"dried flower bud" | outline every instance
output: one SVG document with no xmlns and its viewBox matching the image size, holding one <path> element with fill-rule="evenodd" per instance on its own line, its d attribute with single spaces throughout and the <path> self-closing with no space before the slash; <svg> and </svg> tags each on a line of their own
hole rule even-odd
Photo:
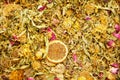
<svg viewBox="0 0 120 80">
<path fill-rule="evenodd" d="M 27 80 L 36 80 L 32 77 L 28 77 L 30 78 L 27 78 Z"/>
<path fill-rule="evenodd" d="M 110 70 L 111 73 L 116 74 L 118 73 L 119 69 L 120 68 L 111 67 Z"/>
<path fill-rule="evenodd" d="M 113 35 L 115 37 L 118 39 L 120 39 L 120 33 L 118 33 L 114 32 Z"/>
<path fill-rule="evenodd" d="M 109 40 L 107 43 L 108 48 L 115 47 L 115 42 L 113 40 Z"/>
<path fill-rule="evenodd" d="M 116 24 L 115 27 L 116 32 L 118 33 L 120 30 L 120 25 Z"/>
<path fill-rule="evenodd" d="M 118 68 L 119 68 L 119 63 L 114 63 L 110 65 L 113 67 Z"/>
</svg>

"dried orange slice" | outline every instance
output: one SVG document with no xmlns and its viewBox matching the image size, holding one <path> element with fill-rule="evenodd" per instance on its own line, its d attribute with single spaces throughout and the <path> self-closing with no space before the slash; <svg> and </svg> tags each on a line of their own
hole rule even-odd
<svg viewBox="0 0 120 80">
<path fill-rule="evenodd" d="M 50 62 L 57 63 L 61 62 L 66 59 L 68 53 L 68 49 L 66 45 L 62 42 L 58 40 L 53 40 L 55 41 L 51 41 L 48 46 L 49 46 L 47 52 L 47 58 Z"/>
</svg>

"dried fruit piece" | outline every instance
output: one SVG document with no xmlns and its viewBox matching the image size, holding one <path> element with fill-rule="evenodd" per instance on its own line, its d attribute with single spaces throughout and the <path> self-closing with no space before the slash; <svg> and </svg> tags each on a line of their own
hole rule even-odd
<svg viewBox="0 0 120 80">
<path fill-rule="evenodd" d="M 49 44 L 49 47 L 47 51 L 48 55 L 47 53 L 47 58 L 50 62 L 57 63 L 61 62 L 66 59 L 68 53 L 68 49 L 66 45 L 62 42 L 58 40 L 53 40 L 55 41 L 51 41 Z"/>
</svg>

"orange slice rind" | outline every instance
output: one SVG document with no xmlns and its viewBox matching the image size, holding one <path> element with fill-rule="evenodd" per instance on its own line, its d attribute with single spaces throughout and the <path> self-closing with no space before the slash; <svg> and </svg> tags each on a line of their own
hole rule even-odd
<svg viewBox="0 0 120 80">
<path fill-rule="evenodd" d="M 53 40 L 55 41 L 51 41 L 48 46 L 47 55 L 47 59 L 51 62 L 55 63 L 59 63 L 65 60 L 67 56 L 68 52 L 68 49 L 66 45 L 62 42 L 58 40 Z"/>
</svg>

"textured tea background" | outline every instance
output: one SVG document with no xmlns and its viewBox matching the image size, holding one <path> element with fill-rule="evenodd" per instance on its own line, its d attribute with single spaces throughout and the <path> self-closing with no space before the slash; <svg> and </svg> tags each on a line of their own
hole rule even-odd
<svg viewBox="0 0 120 80">
<path fill-rule="evenodd" d="M 120 23 L 120 0 L 0 0 L 0 80 L 120 80 Z M 67 58 L 63 62 L 56 64 L 49 62 L 46 58 L 47 53 L 45 52 L 49 42 L 54 40 L 59 40 L 63 42 L 67 45 L 69 51 Z M 39 55 L 36 54 L 39 53 Z"/>
</svg>

